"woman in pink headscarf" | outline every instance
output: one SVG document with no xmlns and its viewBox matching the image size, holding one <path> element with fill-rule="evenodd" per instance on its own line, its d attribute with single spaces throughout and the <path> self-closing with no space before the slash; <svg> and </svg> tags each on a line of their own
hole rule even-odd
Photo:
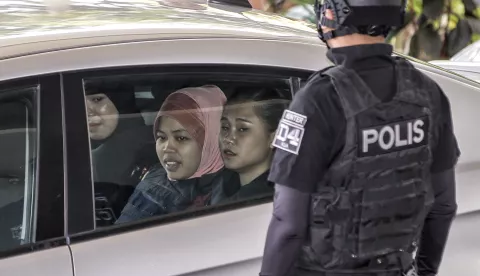
<svg viewBox="0 0 480 276">
<path fill-rule="evenodd" d="M 208 86 L 184 88 L 173 93 L 167 97 L 155 119 L 153 132 L 156 142 L 156 150 L 160 163 L 149 171 L 133 193 L 123 211 L 117 223 L 127 222 L 153 216 L 160 215 L 195 207 L 205 206 L 221 201 L 225 195 L 224 183 L 228 183 L 233 174 L 225 170 L 219 147 L 220 122 L 226 98 L 223 92 L 217 86 Z M 234 193 L 236 187 L 230 187 Z"/>
<path fill-rule="evenodd" d="M 166 99 L 157 116 L 154 125 L 154 134 L 156 142 L 156 151 L 162 166 L 166 169 L 169 179 L 178 180 L 201 177 L 206 174 L 214 173 L 223 168 L 223 163 L 218 145 L 218 138 L 220 130 L 220 122 L 222 107 L 226 100 L 224 93 L 217 86 L 202 86 L 204 87 L 186 88 L 182 89 L 172 94 Z"/>
</svg>

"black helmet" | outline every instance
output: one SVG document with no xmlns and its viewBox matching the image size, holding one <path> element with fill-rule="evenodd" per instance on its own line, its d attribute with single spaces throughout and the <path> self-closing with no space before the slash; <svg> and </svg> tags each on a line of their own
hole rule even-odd
<svg viewBox="0 0 480 276">
<path fill-rule="evenodd" d="M 317 29 L 321 40 L 325 42 L 329 39 L 342 36 L 356 33 L 365 34 L 373 36 L 377 36 L 382 35 L 387 36 L 392 27 L 397 27 L 402 25 L 405 10 L 406 0 L 316 0 L 315 5 L 315 10 L 317 22 Z M 334 20 L 329 20 L 324 16 L 327 9 L 333 10 Z M 321 26 L 323 26 L 335 29 L 334 31 L 323 33 Z"/>
</svg>

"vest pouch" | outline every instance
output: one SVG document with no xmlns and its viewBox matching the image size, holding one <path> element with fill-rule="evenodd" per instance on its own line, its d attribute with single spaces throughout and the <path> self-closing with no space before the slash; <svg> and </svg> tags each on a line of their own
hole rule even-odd
<svg viewBox="0 0 480 276">
<path fill-rule="evenodd" d="M 312 217 L 313 223 L 318 224 L 325 224 L 329 219 L 325 217 L 328 212 L 327 212 L 338 199 L 338 196 L 333 188 L 323 188 L 312 195 L 312 201 L 311 206 L 312 210 Z"/>
<path fill-rule="evenodd" d="M 342 262 L 342 258 L 335 252 L 339 252 L 335 245 L 327 241 L 335 240 L 337 226 L 334 221 L 335 217 L 334 215 L 335 205 L 340 201 L 340 195 L 334 188 L 328 187 L 324 187 L 312 195 L 311 208 L 310 238 L 311 238 L 312 249 L 315 248 L 315 252 L 312 252 L 311 258 L 315 260 L 314 262 L 319 262 L 323 267 L 327 268 L 337 266 L 339 262 Z"/>
<path fill-rule="evenodd" d="M 355 245 L 352 249 L 352 254 L 361 259 L 367 259 L 395 252 L 399 250 L 407 250 L 415 239 L 418 232 L 419 220 L 423 216 L 425 208 L 425 196 L 424 185 L 421 178 L 415 178 L 390 185 L 379 186 L 373 185 L 366 185 L 361 194 L 361 200 L 356 206 L 359 216 L 354 220 L 354 224 L 357 228 L 357 232 Z"/>
</svg>

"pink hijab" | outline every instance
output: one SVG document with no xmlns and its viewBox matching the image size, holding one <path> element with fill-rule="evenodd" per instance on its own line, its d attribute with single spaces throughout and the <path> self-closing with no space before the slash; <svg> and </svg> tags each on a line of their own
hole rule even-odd
<svg viewBox="0 0 480 276">
<path fill-rule="evenodd" d="M 189 133 L 197 142 L 202 149 L 201 161 L 197 170 L 190 178 L 196 178 L 208 174 L 214 173 L 222 169 L 224 165 L 219 148 L 219 144 L 220 122 L 224 105 L 226 101 L 226 97 L 221 89 L 213 85 L 207 85 L 200 87 L 190 87 L 181 89 L 169 95 L 166 99 L 157 115 L 154 124 L 154 135 L 155 135 L 161 116 L 169 116 L 178 121 Z"/>
</svg>

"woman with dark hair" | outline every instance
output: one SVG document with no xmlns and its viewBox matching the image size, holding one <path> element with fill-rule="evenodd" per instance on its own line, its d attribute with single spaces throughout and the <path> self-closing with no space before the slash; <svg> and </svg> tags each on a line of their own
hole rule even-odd
<svg viewBox="0 0 480 276">
<path fill-rule="evenodd" d="M 97 226 L 106 226 L 114 223 L 136 186 L 141 180 L 142 174 L 152 165 L 156 163 L 156 156 L 154 152 L 155 143 L 151 133 L 151 127 L 145 125 L 142 115 L 136 106 L 134 88 L 130 84 L 98 82 L 87 82 L 85 88 L 86 107 L 92 154 L 92 172 L 94 183 Z"/>
<path fill-rule="evenodd" d="M 263 88 L 256 90 L 249 88 L 238 90 L 226 104 L 221 121 L 221 129 L 220 146 L 225 167 L 237 173 L 239 183 L 241 187 L 239 191 L 232 197 L 228 200 L 236 200 L 273 193 L 273 184 L 268 182 L 267 178 L 273 154 L 273 150 L 271 146 L 278 124 L 284 111 L 288 106 L 289 101 L 285 98 L 276 90 L 267 88 Z"/>
<path fill-rule="evenodd" d="M 215 86 L 209 86 L 183 88 L 173 93 L 167 97 L 160 110 L 155 121 L 153 130 L 156 141 L 156 150 L 160 164 L 148 172 L 129 200 L 116 223 L 123 223 L 184 210 L 214 204 L 222 200 L 225 193 L 223 187 L 225 183 L 229 183 L 229 179 L 233 174 L 225 171 L 218 144 L 220 128 L 220 119 L 226 98 L 222 90 Z"/>
<path fill-rule="evenodd" d="M 88 120 L 88 124 L 91 142 L 94 181 L 114 183 L 120 185 L 127 185 L 134 186 L 140 182 L 139 176 L 133 179 L 141 158 L 154 159 L 156 155 L 152 154 L 154 147 L 154 140 L 151 134 L 151 127 L 146 126 L 140 111 L 137 109 L 135 100 L 134 87 L 127 84 L 114 84 L 100 83 L 95 85 L 91 84 L 86 86 L 86 105 Z"/>
</svg>

